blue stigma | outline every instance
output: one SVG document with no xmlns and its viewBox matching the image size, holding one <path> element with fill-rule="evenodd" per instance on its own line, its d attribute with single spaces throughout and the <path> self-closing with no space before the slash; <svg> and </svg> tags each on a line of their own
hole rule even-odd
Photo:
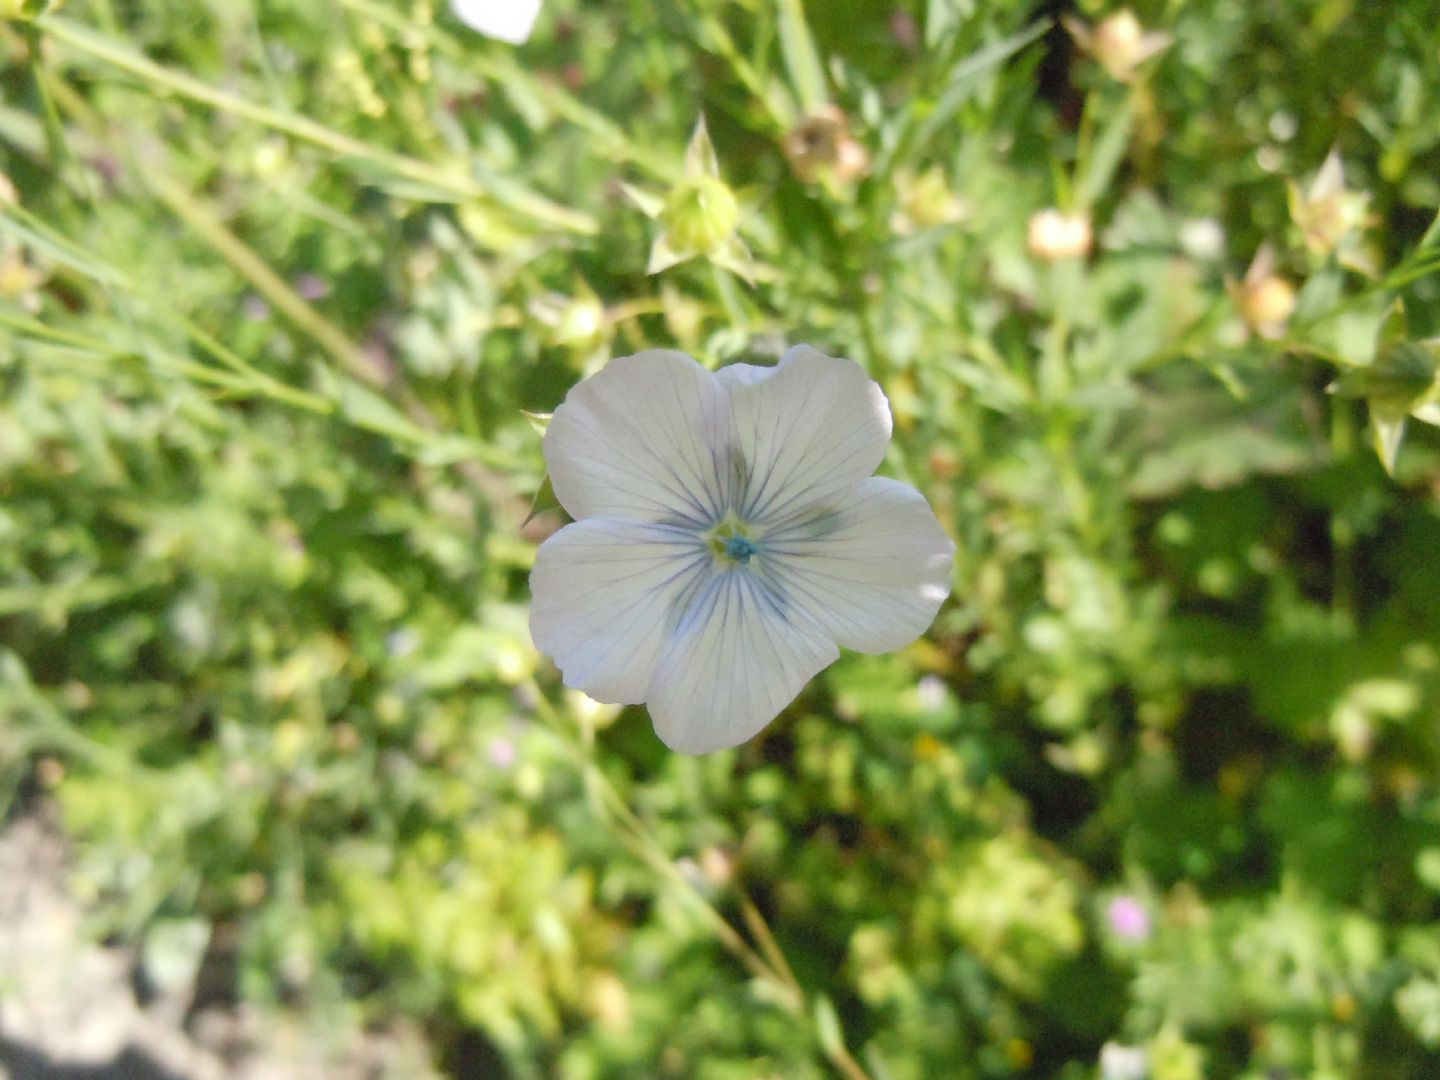
<svg viewBox="0 0 1440 1080">
<path fill-rule="evenodd" d="M 747 565 L 751 557 L 757 550 L 754 544 L 746 538 L 739 536 L 731 536 L 725 543 L 725 554 L 734 561 L 742 565 Z"/>
</svg>

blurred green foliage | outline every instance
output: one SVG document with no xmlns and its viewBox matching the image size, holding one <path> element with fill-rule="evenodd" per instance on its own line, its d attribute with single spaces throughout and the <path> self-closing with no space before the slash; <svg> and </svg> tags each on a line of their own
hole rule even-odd
<svg viewBox="0 0 1440 1080">
<path fill-rule="evenodd" d="M 74 1 L 4 10 L 0 155 L 14 187 L 0 222 L 0 787 L 5 803 L 50 789 L 79 845 L 75 881 L 107 932 L 141 944 L 150 980 L 182 978 L 201 964 L 233 973 L 231 992 L 334 1025 L 418 1018 L 454 1073 L 523 1077 L 1121 1077 L 1139 1059 L 1153 1080 L 1430 1077 L 1440 1050 L 1440 445 L 1432 432 L 1440 290 L 1440 6 L 1433 2 L 1138 2 L 1138 26 L 1168 36 L 1141 60 L 1100 6 L 970 0 L 547 2 L 535 39 L 517 49 L 479 38 L 431 0 Z M 895 657 L 846 656 L 751 746 L 697 760 L 665 753 L 640 708 L 617 713 L 562 690 L 526 633 L 526 572 L 554 511 L 523 524 L 544 471 L 532 422 L 612 354 L 675 346 L 711 362 L 772 357 L 796 341 L 859 360 L 888 390 L 898 430 L 887 470 L 924 489 L 960 544 L 954 597 L 928 638 Z M 713 139 L 725 221 L 684 224 L 689 260 L 651 276 L 652 249 L 696 184 L 685 151 L 702 114 Z M 1333 148 L 1344 164 L 1339 194 L 1314 179 Z"/>
</svg>

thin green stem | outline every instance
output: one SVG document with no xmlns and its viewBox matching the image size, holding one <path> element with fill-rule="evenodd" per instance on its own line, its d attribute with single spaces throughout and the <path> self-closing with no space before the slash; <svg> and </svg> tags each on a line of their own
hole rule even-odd
<svg viewBox="0 0 1440 1080">
<path fill-rule="evenodd" d="M 1355 530 L 1350 520 L 1339 511 L 1331 514 L 1330 529 L 1332 548 L 1331 610 L 1338 618 L 1354 621 L 1355 583 L 1354 560 Z M 1351 401 L 1341 399 L 1334 401 L 1331 413 L 1330 445 L 1336 461 L 1344 461 L 1352 455 L 1354 448 L 1353 413 Z"/>
<path fill-rule="evenodd" d="M 22 32 L 27 54 L 28 66 L 40 102 L 47 150 L 50 159 L 52 174 L 62 178 L 67 168 L 74 163 L 64 138 L 62 124 L 46 79 L 41 60 L 42 50 L 40 34 L 33 24 L 23 24 Z"/>
</svg>

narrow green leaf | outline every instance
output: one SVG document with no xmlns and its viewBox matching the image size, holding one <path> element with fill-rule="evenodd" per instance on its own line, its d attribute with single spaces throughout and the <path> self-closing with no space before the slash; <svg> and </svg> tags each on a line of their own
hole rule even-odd
<svg viewBox="0 0 1440 1080">
<path fill-rule="evenodd" d="M 1050 20 L 1041 20 L 1019 32 L 974 52 L 957 63 L 951 72 L 947 83 L 935 105 L 916 126 L 906 129 L 887 152 L 877 158 L 874 171 L 878 176 L 888 172 L 893 166 L 921 153 L 938 133 L 951 123 L 956 113 L 981 88 L 982 78 L 1048 32 L 1052 24 Z"/>
<path fill-rule="evenodd" d="M 1409 338 L 1407 315 L 1403 299 L 1396 298 L 1385 313 L 1379 337 L 1382 344 L 1405 341 Z"/>
<path fill-rule="evenodd" d="M 0 215 L 0 231 L 13 236 L 35 253 L 44 255 L 89 279 L 106 285 L 128 285 L 127 279 L 115 269 L 95 259 L 17 205 L 12 204 L 4 207 Z"/>
<path fill-rule="evenodd" d="M 790 79 L 804 112 L 813 113 L 827 102 L 828 96 L 822 63 L 806 20 L 802 0 L 777 0 L 781 46 Z"/>
<path fill-rule="evenodd" d="M 816 1029 L 822 1049 L 831 1058 L 848 1056 L 837 1011 L 828 997 L 820 994 L 816 1000 L 814 1012 Z"/>
<path fill-rule="evenodd" d="M 520 528 L 523 528 L 539 515 L 550 510 L 559 509 L 560 504 L 554 490 L 550 475 L 547 473 L 541 486 L 537 491 L 531 503 L 530 509 Z"/>
<path fill-rule="evenodd" d="M 1387 474 L 1393 476 L 1396 459 L 1404 435 L 1406 422 L 1403 416 L 1397 419 L 1383 417 L 1371 409 L 1371 422 L 1375 450 Z"/>
<path fill-rule="evenodd" d="M 1127 95 L 1123 103 L 1112 111 L 1101 123 L 1099 133 L 1091 145 L 1085 160 L 1078 163 L 1078 175 L 1075 182 L 1075 198 L 1078 206 L 1089 207 L 1108 189 L 1129 145 L 1134 110 L 1133 97 Z"/>
<path fill-rule="evenodd" d="M 377 392 L 352 380 L 346 380 L 341 384 L 338 395 L 340 415 L 348 421 L 373 432 L 409 442 L 422 443 L 430 439 L 430 434 L 416 424 Z"/>
</svg>

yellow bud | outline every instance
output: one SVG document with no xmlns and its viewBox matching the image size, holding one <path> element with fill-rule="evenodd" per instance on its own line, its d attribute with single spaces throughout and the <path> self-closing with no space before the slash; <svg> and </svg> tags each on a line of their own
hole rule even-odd
<svg viewBox="0 0 1440 1080">
<path fill-rule="evenodd" d="M 1298 302 L 1295 288 L 1289 281 L 1275 273 L 1275 256 L 1268 244 L 1261 246 L 1242 282 L 1227 282 L 1227 288 L 1239 313 L 1249 329 L 1263 337 L 1275 338 L 1282 337 Z"/>
<path fill-rule="evenodd" d="M 1250 328 L 1264 337 L 1278 337 L 1282 335 L 1289 319 L 1294 313 L 1297 298 L 1295 289 L 1287 280 L 1272 275 L 1254 283 L 1243 284 L 1234 291 L 1235 302 L 1242 317 Z"/>
<path fill-rule="evenodd" d="M 699 855 L 699 868 L 706 881 L 715 888 L 725 887 L 733 879 L 735 868 L 732 858 L 718 847 L 711 846 L 704 849 Z"/>
<path fill-rule="evenodd" d="M 1034 1061 L 1034 1050 L 1031 1044 L 1022 1038 L 1015 1037 L 1008 1040 L 1005 1044 L 1005 1055 L 1012 1066 L 1017 1069 L 1027 1069 Z"/>
<path fill-rule="evenodd" d="M 913 751 L 915 757 L 918 761 L 929 763 L 936 761 L 942 756 L 944 748 L 938 739 L 932 734 L 925 732 L 920 735 L 914 740 Z"/>
<path fill-rule="evenodd" d="M 600 1026 L 609 1032 L 623 1034 L 632 1028 L 632 1011 L 630 995 L 624 984 L 614 975 L 608 972 L 603 972 L 593 976 L 588 994 L 590 1010 Z"/>
<path fill-rule="evenodd" d="M 1132 66 L 1143 39 L 1143 30 L 1137 18 L 1128 7 L 1108 16 L 1094 28 L 1092 45 L 1095 56 L 1108 70 L 1125 70 Z"/>
</svg>

